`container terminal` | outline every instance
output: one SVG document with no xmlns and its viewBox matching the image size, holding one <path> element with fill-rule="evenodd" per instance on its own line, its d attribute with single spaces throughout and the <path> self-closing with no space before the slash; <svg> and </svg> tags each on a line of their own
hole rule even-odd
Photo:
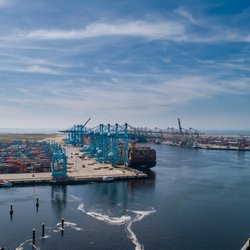
<svg viewBox="0 0 250 250">
<path fill-rule="evenodd" d="M 187 129 L 182 128 L 180 120 L 178 118 L 179 129 L 169 128 L 165 130 L 156 128 L 154 129 L 132 127 L 126 123 L 121 125 L 117 124 L 103 124 L 90 128 L 85 127 L 89 120 L 83 125 L 75 125 L 69 129 L 58 131 L 61 133 L 51 137 L 38 135 L 15 136 L 11 135 L 7 136 L 7 140 L 0 137 L 0 186 L 18 185 L 53 184 L 63 183 L 68 184 L 127 179 L 147 178 L 147 174 L 140 170 L 148 170 L 156 165 L 156 154 L 155 150 L 149 147 L 136 146 L 136 142 L 140 142 L 161 143 L 180 147 L 202 149 L 231 150 L 250 151 L 250 135 L 230 135 L 226 136 L 210 135 L 203 133 L 191 128 Z"/>
<path fill-rule="evenodd" d="M 10 185 L 61 184 L 69 184 L 130 179 L 146 178 L 148 175 L 135 168 L 131 168 L 130 165 L 141 166 L 145 169 L 155 166 L 156 162 L 156 152 L 148 147 L 138 147 L 134 145 L 130 146 L 129 141 L 134 140 L 128 132 L 128 124 L 120 125 L 105 125 L 101 124 L 93 128 L 86 128 L 82 125 L 69 130 L 60 131 L 68 135 L 57 135 L 56 137 L 38 141 L 30 140 L 15 140 L 8 142 L 2 142 L 0 145 L 0 186 L 6 187 Z"/>
</svg>

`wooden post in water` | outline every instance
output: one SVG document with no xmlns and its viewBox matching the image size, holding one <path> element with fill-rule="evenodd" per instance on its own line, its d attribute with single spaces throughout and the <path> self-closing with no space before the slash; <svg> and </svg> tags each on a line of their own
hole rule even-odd
<svg viewBox="0 0 250 250">
<path fill-rule="evenodd" d="M 64 231 L 64 218 L 62 218 L 61 221 L 61 234 L 63 237 Z"/>
<path fill-rule="evenodd" d="M 13 205 L 11 203 L 10 208 L 10 215 L 13 215 Z"/>
<path fill-rule="evenodd" d="M 62 218 L 61 223 L 61 227 L 63 231 L 64 229 L 64 218 Z"/>
<path fill-rule="evenodd" d="M 33 228 L 32 233 L 32 244 L 34 248 L 35 245 L 35 228 Z"/>
<path fill-rule="evenodd" d="M 11 203 L 10 208 L 10 218 L 12 221 L 13 213 L 13 205 Z"/>
<path fill-rule="evenodd" d="M 45 237 L 45 224 L 43 222 L 42 227 L 42 237 Z"/>
<path fill-rule="evenodd" d="M 39 199 L 37 197 L 36 202 L 36 209 L 38 213 L 39 203 Z"/>
</svg>

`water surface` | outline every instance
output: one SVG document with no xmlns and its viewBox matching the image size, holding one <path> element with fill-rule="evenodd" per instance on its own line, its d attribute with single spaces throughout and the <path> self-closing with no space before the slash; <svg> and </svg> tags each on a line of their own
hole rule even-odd
<svg viewBox="0 0 250 250">
<path fill-rule="evenodd" d="M 163 145 L 153 145 L 157 151 L 157 165 L 150 173 L 150 178 L 146 180 L 69 186 L 62 186 L 20 187 L 0 190 L 0 245 L 13 249 L 31 249 L 32 228 L 36 228 L 36 248 L 41 249 L 152 249 L 239 249 L 250 235 L 250 221 L 249 217 L 250 205 L 249 197 L 250 189 L 250 152 L 195 150 L 185 149 Z M 47 239 L 41 239 L 41 226 L 45 222 Z M 65 229 L 62 236 L 60 222 L 62 217 L 65 217 Z M 11 220 L 9 209 L 11 202 L 14 207 L 14 213 Z M 38 211 L 36 209 L 36 197 L 39 197 L 40 203 Z"/>
</svg>

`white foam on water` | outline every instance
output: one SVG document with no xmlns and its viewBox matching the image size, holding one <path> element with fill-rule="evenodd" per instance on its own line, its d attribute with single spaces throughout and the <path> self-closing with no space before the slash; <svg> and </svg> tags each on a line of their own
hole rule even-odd
<svg viewBox="0 0 250 250">
<path fill-rule="evenodd" d="M 77 201 L 82 201 L 82 199 L 74 195 L 70 194 L 70 198 L 71 196 L 72 200 Z"/>
<path fill-rule="evenodd" d="M 46 239 L 51 237 L 51 235 L 46 235 L 41 237 L 43 238 L 41 239 Z"/>
<path fill-rule="evenodd" d="M 33 249 L 37 249 L 40 250 L 40 247 L 35 246 L 37 245 L 32 244 L 31 245 Z"/>
<path fill-rule="evenodd" d="M 77 231 L 83 231 L 83 228 L 77 227 L 77 224 L 72 222 L 69 222 L 65 221 L 64 223 L 64 227 L 69 227 Z M 54 232 L 55 232 L 55 233 L 60 231 L 65 229 L 61 227 L 58 228 L 52 231 Z M 62 223 L 57 223 L 56 226 L 60 226 L 61 224 Z"/>
<path fill-rule="evenodd" d="M 146 216 L 156 212 L 156 211 L 153 207 L 151 210 L 145 211 L 130 210 L 126 210 L 129 212 L 135 213 L 137 215 L 141 215 L 142 217 L 142 219 Z"/>
<path fill-rule="evenodd" d="M 99 213 L 93 212 L 86 212 L 86 214 L 98 220 L 103 221 L 108 224 L 113 225 L 121 225 L 125 224 L 131 220 L 131 217 L 126 215 L 124 215 L 120 217 L 110 217 L 110 216 Z"/>
<path fill-rule="evenodd" d="M 29 239 L 27 240 L 19 245 L 20 246 L 16 247 L 16 250 L 22 250 L 24 245 L 29 242 L 33 240 L 31 239 Z"/>
<path fill-rule="evenodd" d="M 93 212 L 89 212 L 85 210 L 85 206 L 82 202 L 78 207 L 77 209 L 96 219 L 104 222 L 111 225 L 121 225 L 125 224 L 132 219 L 130 218 L 132 217 L 125 215 L 124 215 L 120 217 L 111 217 L 107 215 L 105 215 L 101 213 Z"/>
<path fill-rule="evenodd" d="M 83 228 L 77 227 L 77 224 L 76 223 L 68 222 L 64 222 L 64 225 L 67 227 L 69 227 L 76 230 L 77 231 L 83 231 Z"/>
<path fill-rule="evenodd" d="M 65 221 L 64 223 L 64 227 L 68 227 L 77 231 L 83 231 L 83 228 L 79 227 L 77 227 L 77 224 L 72 222 L 69 222 Z M 41 249 L 37 246 L 32 244 L 32 239 L 29 239 L 27 240 L 19 245 L 20 246 L 16 247 L 16 250 L 23 250 L 23 246 L 27 243 L 30 242 L 30 245 L 35 249 Z M 63 230 L 65 229 L 61 228 L 61 223 L 57 223 L 56 226 L 58 228 L 54 229 L 50 227 L 46 227 L 46 229 L 50 229 L 48 231 L 51 233 L 57 233 L 62 231 Z M 39 240 L 44 240 L 49 238 L 53 236 L 51 235 L 46 235 L 36 239 Z"/>
<path fill-rule="evenodd" d="M 151 214 L 156 212 L 156 210 L 152 208 L 152 209 L 147 211 L 127 210 L 125 211 L 135 214 L 135 217 L 133 218 L 129 215 L 123 215 L 120 217 L 113 217 L 100 213 L 93 211 L 86 211 L 84 203 L 80 203 L 76 210 L 78 210 L 85 214 L 94 218 L 100 221 L 102 221 L 110 225 L 117 225 L 115 226 L 125 225 L 125 231 L 127 232 L 127 236 L 132 242 L 135 246 L 135 250 L 143 250 L 144 248 L 143 244 L 140 243 L 135 234 L 132 230 L 131 228 L 133 224 L 134 223 L 140 221 L 145 217 Z M 68 227 L 73 229 L 77 231 L 83 231 L 83 228 L 79 227 L 78 227 L 76 223 L 64 221 L 64 227 Z M 54 229 L 50 227 L 46 227 L 46 229 L 49 229 L 55 233 L 62 232 L 63 228 L 61 228 L 61 223 L 57 223 L 56 225 L 57 229 Z M 16 249 L 17 250 L 23 250 L 23 246 L 27 243 L 30 242 L 31 246 L 32 244 L 32 239 L 29 239 L 19 245 Z M 45 235 L 45 236 L 40 239 L 45 239 L 51 237 L 51 235 Z M 81 200 L 80 198 L 73 196 L 71 197 L 77 201 Z M 37 249 L 40 249 L 34 245 L 33 247 Z"/>
<path fill-rule="evenodd" d="M 80 203 L 77 209 L 78 210 L 83 212 L 84 214 L 86 212 L 84 207 L 86 206 L 82 203 Z"/>
<path fill-rule="evenodd" d="M 142 211 L 126 210 L 132 212 L 136 214 L 135 218 L 128 222 L 127 226 L 126 224 L 126 229 L 129 240 L 130 238 L 135 246 L 135 250 L 143 250 L 144 248 L 143 244 L 142 244 L 138 241 L 137 237 L 134 232 L 133 232 L 131 228 L 133 223 L 140 221 L 146 216 L 147 216 L 157 211 L 154 209 L 153 209 L 149 211 Z"/>
<path fill-rule="evenodd" d="M 90 216 L 96 219 L 104 222 L 111 225 L 125 225 L 125 229 L 127 233 L 128 238 L 130 239 L 135 246 L 135 250 L 143 250 L 144 248 L 143 244 L 142 244 L 138 241 L 137 237 L 131 228 L 133 223 L 140 221 L 144 218 L 144 217 L 156 212 L 156 210 L 152 208 L 151 210 L 147 211 L 145 211 L 127 210 L 127 212 L 130 212 L 136 214 L 134 218 L 128 215 L 124 215 L 120 217 L 113 217 L 92 211 L 86 211 L 85 206 L 82 202 L 78 207 L 77 209 Z"/>
<path fill-rule="evenodd" d="M 54 229 L 53 231 L 54 233 L 58 233 L 58 232 L 62 231 L 62 228 L 57 228 L 59 229 Z"/>
<path fill-rule="evenodd" d="M 30 246 L 31 245 L 33 249 L 37 249 L 40 250 L 40 248 L 36 246 L 36 245 L 32 243 L 32 239 L 29 239 L 27 240 L 19 245 L 20 246 L 16 247 L 16 250 L 23 250 L 24 245 L 29 242 L 30 242 Z"/>
</svg>

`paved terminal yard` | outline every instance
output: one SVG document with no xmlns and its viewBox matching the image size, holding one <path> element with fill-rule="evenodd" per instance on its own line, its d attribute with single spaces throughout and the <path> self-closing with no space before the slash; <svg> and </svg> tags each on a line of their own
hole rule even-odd
<svg viewBox="0 0 250 250">
<path fill-rule="evenodd" d="M 82 178 L 111 177 L 117 177 L 119 178 L 124 177 L 128 178 L 135 177 L 146 177 L 146 175 L 140 171 L 121 165 L 116 167 L 112 167 L 112 165 L 107 163 L 97 163 L 95 159 L 92 159 L 87 157 L 81 158 L 82 153 L 78 153 L 80 148 L 66 146 L 66 154 L 68 157 L 67 170 L 68 168 L 68 175 L 69 177 L 73 177 L 76 179 Z"/>
<path fill-rule="evenodd" d="M 56 183 L 65 184 L 84 183 L 91 182 L 106 181 L 145 178 L 148 176 L 145 173 L 128 167 L 123 165 L 119 165 L 115 167 L 108 163 L 97 163 L 95 159 L 88 158 L 87 156 L 83 157 L 83 153 L 80 152 L 80 148 L 75 147 L 69 145 L 65 146 L 67 158 L 67 178 L 60 179 L 56 180 L 51 177 L 51 172 L 30 173 L 24 173 L 2 174 L 0 176 L 0 183 L 3 187 L 5 181 L 9 181 L 14 185 L 20 185 L 51 184 L 58 184 Z M 57 140 L 60 141 L 61 137 Z"/>
</svg>

